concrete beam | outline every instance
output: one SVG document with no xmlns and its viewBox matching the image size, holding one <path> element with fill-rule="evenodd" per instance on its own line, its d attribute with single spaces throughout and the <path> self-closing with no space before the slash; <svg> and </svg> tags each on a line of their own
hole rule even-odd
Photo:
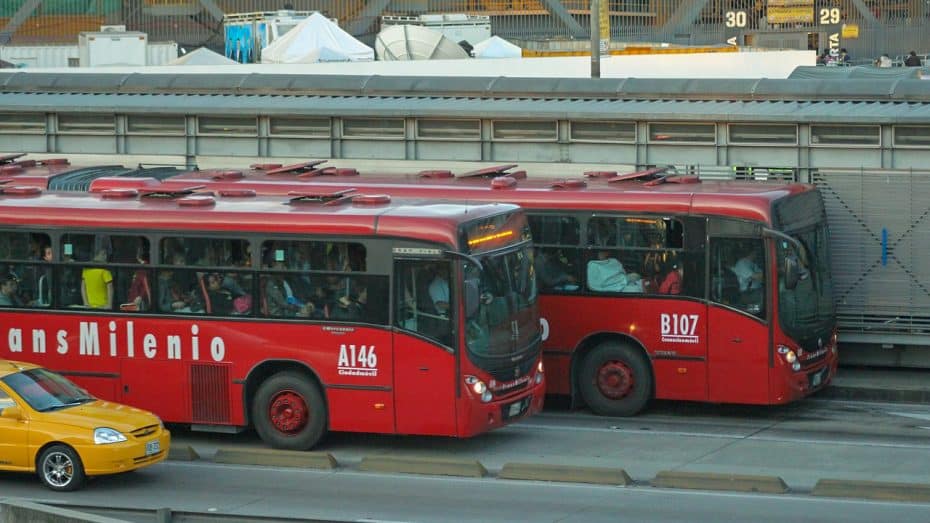
<svg viewBox="0 0 930 523">
<path fill-rule="evenodd" d="M 320 452 L 290 451 L 284 450 L 245 448 L 221 448 L 216 451 L 213 461 L 217 463 L 287 467 L 332 470 L 339 466 L 336 460 L 330 453 Z"/>
<path fill-rule="evenodd" d="M 502 479 L 547 481 L 627 486 L 633 483 L 631 479 L 624 469 L 614 468 L 590 467 L 536 464 L 516 463 L 507 463 L 503 467 L 498 477 Z"/>
<path fill-rule="evenodd" d="M 707 4 L 709 0 L 694 0 L 696 1 L 681 2 L 678 7 L 667 20 L 663 26 L 661 31 L 668 32 L 682 32 L 678 30 L 695 24 L 694 21 Z"/>
<path fill-rule="evenodd" d="M 562 24 L 564 24 L 574 38 L 584 38 L 588 34 L 585 30 L 574 18 L 562 4 L 560 0 L 541 0 L 549 12 L 557 17 Z M 597 17 L 597 15 L 592 16 Z"/>
<path fill-rule="evenodd" d="M 741 492 L 756 492 L 777 494 L 788 493 L 788 487 L 780 477 L 713 473 L 674 471 L 660 471 L 652 481 L 652 485 L 656 487 L 687 489 L 736 491 Z"/>
<path fill-rule="evenodd" d="M 487 471 L 481 463 L 475 460 L 409 457 L 370 456 L 362 459 L 359 469 L 368 472 L 380 472 L 471 477 L 483 477 L 487 475 Z"/>
<path fill-rule="evenodd" d="M 826 497 L 837 497 L 892 501 L 916 502 L 921 503 L 930 502 L 930 484 L 918 484 L 868 481 L 831 479 L 821 479 L 815 485 L 811 495 Z"/>
<path fill-rule="evenodd" d="M 0 29 L 0 45 L 7 43 L 16 31 L 32 14 L 42 3 L 42 0 L 26 0 L 20 7 L 1 31 Z"/>
<path fill-rule="evenodd" d="M 878 25 L 879 22 L 872 12 L 863 0 L 852 0 L 853 5 L 863 18 L 869 25 Z"/>
<path fill-rule="evenodd" d="M 391 1 L 389 0 L 369 0 L 366 4 L 365 8 L 360 11 L 352 22 L 348 24 L 345 30 L 350 34 L 354 36 L 364 34 L 374 23 Z"/>
<path fill-rule="evenodd" d="M 225 12 L 220 8 L 216 4 L 213 0 L 199 0 L 200 3 L 204 8 L 214 19 L 218 21 L 222 21 L 225 16 Z"/>
</svg>

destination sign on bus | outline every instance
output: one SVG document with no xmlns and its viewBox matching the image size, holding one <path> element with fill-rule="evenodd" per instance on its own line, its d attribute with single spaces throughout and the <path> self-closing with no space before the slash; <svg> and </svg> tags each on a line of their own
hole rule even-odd
<svg viewBox="0 0 930 523">
<path fill-rule="evenodd" d="M 525 216 L 521 214 L 507 214 L 494 216 L 474 222 L 465 226 L 465 239 L 468 250 L 473 253 L 487 252 L 510 244 L 514 244 L 529 239 L 529 230 Z"/>
</svg>

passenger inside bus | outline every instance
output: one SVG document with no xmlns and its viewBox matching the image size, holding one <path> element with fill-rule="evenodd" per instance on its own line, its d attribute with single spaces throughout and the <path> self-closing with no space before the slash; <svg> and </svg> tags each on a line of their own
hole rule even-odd
<svg viewBox="0 0 930 523">
<path fill-rule="evenodd" d="M 12 273 L 7 272 L 0 283 L 0 307 L 16 307 L 21 306 L 17 295 L 18 289 L 18 281 Z"/>
<path fill-rule="evenodd" d="M 205 308 L 207 313 L 211 314 L 224 316 L 232 314 L 234 311 L 233 303 L 234 299 L 232 293 L 227 289 L 223 287 L 223 276 L 219 273 L 215 273 L 206 274 L 205 295 Z"/>
<path fill-rule="evenodd" d="M 589 261 L 587 268 L 587 283 L 590 290 L 601 292 L 613 292 L 642 293 L 643 289 L 640 275 L 636 273 L 627 273 L 624 269 L 623 264 L 604 249 L 597 253 L 597 258 Z"/>
<path fill-rule="evenodd" d="M 145 311 L 149 309 L 151 305 L 151 290 L 149 282 L 148 270 L 144 269 L 137 269 L 134 273 L 132 280 L 130 284 L 127 298 L 127 302 L 121 305 L 120 309 L 124 311 Z M 150 260 L 148 251 L 140 247 L 137 252 L 136 258 L 136 262 L 141 265 L 147 265 Z"/>
<path fill-rule="evenodd" d="M 112 308 L 113 298 L 113 277 L 111 272 L 107 269 L 103 267 L 88 267 L 83 269 L 82 274 L 81 290 L 84 306 L 92 308 L 108 310 Z M 103 264 L 107 264 L 108 252 L 106 247 L 99 247 L 92 261 Z"/>
<path fill-rule="evenodd" d="M 168 312 L 189 313 L 194 311 L 196 303 L 193 296 L 191 286 L 188 281 L 187 274 L 177 270 L 161 270 L 158 281 L 159 307 L 161 311 Z M 178 251 L 167 255 L 172 265 L 179 266 L 185 265 L 185 257 L 183 252 Z"/>
<path fill-rule="evenodd" d="M 574 276 L 570 274 L 567 266 L 559 258 L 559 249 L 536 247 L 534 260 L 536 276 L 543 289 L 547 290 L 566 291 L 574 291 L 578 290 L 577 280 Z"/>
<path fill-rule="evenodd" d="M 684 273 L 684 267 L 680 262 L 673 260 L 669 265 L 669 269 L 658 289 L 658 293 L 663 294 L 677 295 L 682 293 L 682 285 Z"/>
<path fill-rule="evenodd" d="M 434 310 L 438 315 L 445 316 L 449 314 L 449 284 L 443 273 L 436 273 L 429 285 L 428 292 L 433 304 Z"/>
</svg>

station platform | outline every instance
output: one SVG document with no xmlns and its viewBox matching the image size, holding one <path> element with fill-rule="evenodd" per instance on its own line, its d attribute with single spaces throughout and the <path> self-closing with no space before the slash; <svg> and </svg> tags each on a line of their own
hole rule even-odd
<svg viewBox="0 0 930 523">
<path fill-rule="evenodd" d="M 815 397 L 867 401 L 918 403 L 930 404 L 930 369 L 901 369 L 866 367 L 840 367 L 836 377 L 831 385 L 817 393 Z"/>
</svg>

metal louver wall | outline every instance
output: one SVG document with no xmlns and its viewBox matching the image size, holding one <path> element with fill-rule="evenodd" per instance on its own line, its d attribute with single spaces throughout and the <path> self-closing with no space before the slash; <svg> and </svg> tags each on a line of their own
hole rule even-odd
<svg viewBox="0 0 930 523">
<path fill-rule="evenodd" d="M 930 251 L 930 170 L 821 169 L 813 174 L 813 181 L 821 190 L 825 200 L 830 228 L 837 310 L 844 341 L 875 341 L 870 335 L 879 335 L 889 343 L 925 345 L 930 331 L 930 266 L 927 262 Z"/>
</svg>

